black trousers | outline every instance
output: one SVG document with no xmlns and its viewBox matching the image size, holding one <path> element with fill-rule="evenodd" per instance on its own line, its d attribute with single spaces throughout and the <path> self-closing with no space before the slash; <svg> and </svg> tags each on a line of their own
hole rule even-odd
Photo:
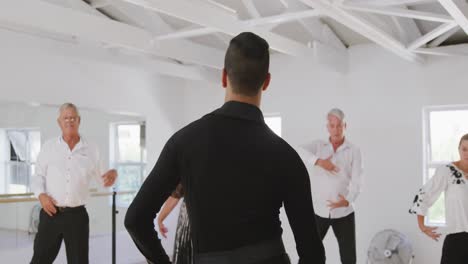
<svg viewBox="0 0 468 264">
<path fill-rule="evenodd" d="M 253 262 L 243 263 L 241 264 L 291 264 L 289 257 L 286 253 L 283 253 L 277 256 L 273 257 L 272 257 L 262 260 Z M 240 263 L 229 261 L 219 261 L 215 260 L 209 261 L 199 261 L 195 260 L 195 264 L 240 264 Z"/>
<path fill-rule="evenodd" d="M 280 255 L 275 257 L 270 258 L 266 260 L 254 263 L 255 264 L 291 264 L 289 257 L 286 253 L 284 253 Z"/>
<path fill-rule="evenodd" d="M 194 264 L 291 264 L 289 257 L 286 253 L 282 240 L 280 238 L 269 241 L 262 242 L 254 245 L 250 245 L 240 248 L 228 251 L 208 253 L 204 253 L 194 256 Z"/>
<path fill-rule="evenodd" d="M 84 206 L 67 211 L 59 212 L 51 217 L 41 210 L 40 215 L 40 220 L 38 230 L 34 242 L 34 253 L 30 264 L 52 264 L 58 255 L 62 242 L 65 242 L 67 261 L 68 264 L 89 264 L 89 216 Z"/>
<path fill-rule="evenodd" d="M 345 217 L 336 219 L 326 218 L 321 217 L 316 215 L 316 222 L 319 235 L 321 238 L 323 240 L 328 231 L 329 227 L 331 226 L 336 237 L 338 242 L 341 262 L 343 264 L 356 264 L 356 242 L 355 221 L 355 217 L 354 213 L 353 213 Z"/>
<path fill-rule="evenodd" d="M 451 234 L 447 235 L 444 241 L 442 252 L 441 264 L 464 264 L 468 263 L 468 252 L 467 248 L 468 242 L 468 233 L 464 232 L 460 233 Z"/>
</svg>

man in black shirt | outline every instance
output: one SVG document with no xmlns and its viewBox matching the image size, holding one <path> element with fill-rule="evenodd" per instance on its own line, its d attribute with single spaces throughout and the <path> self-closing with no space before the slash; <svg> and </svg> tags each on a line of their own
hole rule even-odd
<svg viewBox="0 0 468 264">
<path fill-rule="evenodd" d="M 284 205 L 295 239 L 300 264 L 325 264 L 324 249 L 316 228 L 308 173 L 301 159 L 292 147 L 269 129 L 259 108 L 262 94 L 270 83 L 268 42 L 253 33 L 244 32 L 232 39 L 226 53 L 222 79 L 222 84 L 226 91 L 225 103 L 222 107 L 181 129 L 168 140 L 156 164 L 128 209 L 125 220 L 125 225 L 137 246 L 150 263 L 161 264 L 171 263 L 161 244 L 154 227 L 154 220 L 162 205 L 179 183 L 183 185 L 192 232 L 192 239 L 195 264 L 286 264 L 290 263 L 281 238 L 280 208 Z"/>
</svg>

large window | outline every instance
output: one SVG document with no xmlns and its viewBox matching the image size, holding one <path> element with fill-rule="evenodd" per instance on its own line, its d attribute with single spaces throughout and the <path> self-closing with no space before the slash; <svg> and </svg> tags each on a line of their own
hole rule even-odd
<svg viewBox="0 0 468 264">
<path fill-rule="evenodd" d="M 459 138 L 468 132 L 468 106 L 454 106 L 452 107 L 429 107 L 424 109 L 424 182 L 427 182 L 433 175 L 437 167 L 442 165 L 459 159 L 458 148 Z M 444 194 L 439 199 L 429 211 L 427 222 L 430 225 L 445 225 L 445 217 Z"/>
<path fill-rule="evenodd" d="M 138 190 L 143 182 L 145 175 L 146 159 L 145 136 L 145 123 L 117 123 L 111 125 L 111 166 L 117 169 L 119 176 L 116 184 L 116 188 L 121 191 Z M 117 196 L 117 204 L 120 206 L 128 206 L 135 195 L 123 195 L 121 196 Z"/>
<path fill-rule="evenodd" d="M 1 160 L 0 168 L 1 178 L 0 189 L 0 193 L 9 193 L 9 194 L 30 192 L 30 180 L 35 170 L 35 164 L 41 147 L 40 132 L 38 129 L 0 129 L 0 162 Z"/>
</svg>

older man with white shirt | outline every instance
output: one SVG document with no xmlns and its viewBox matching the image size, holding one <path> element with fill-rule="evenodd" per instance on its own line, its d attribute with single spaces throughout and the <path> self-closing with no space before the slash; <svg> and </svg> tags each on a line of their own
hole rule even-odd
<svg viewBox="0 0 468 264">
<path fill-rule="evenodd" d="M 89 183 L 93 178 L 106 188 L 114 184 L 118 173 L 114 170 L 110 170 L 105 173 L 103 163 L 97 147 L 86 140 L 79 134 L 80 116 L 77 107 L 70 103 L 64 103 L 59 110 L 59 116 L 57 120 L 62 132 L 61 136 L 48 141 L 43 145 L 37 160 L 35 174 L 32 178 L 31 188 L 41 204 L 40 220 L 37 234 L 34 241 L 34 252 L 31 262 L 33 264 L 48 264 L 53 263 L 60 249 L 63 240 L 65 244 L 68 264 L 89 264 L 88 254 L 89 250 L 89 218 L 85 206 L 89 196 Z"/>
<path fill-rule="evenodd" d="M 328 122 L 327 127 L 330 137 L 326 140 L 317 140 L 302 146 L 301 150 L 304 161 L 310 171 L 312 190 L 312 194 L 316 216 L 319 235 L 323 239 L 331 226 L 337 239 L 339 246 L 340 256 L 342 264 L 356 264 L 356 245 L 355 218 L 353 204 L 361 190 L 363 169 L 362 165 L 360 149 L 349 141 L 345 136 L 345 131 L 346 127 L 345 116 L 342 110 L 335 108 L 328 112 L 327 117 Z"/>
</svg>

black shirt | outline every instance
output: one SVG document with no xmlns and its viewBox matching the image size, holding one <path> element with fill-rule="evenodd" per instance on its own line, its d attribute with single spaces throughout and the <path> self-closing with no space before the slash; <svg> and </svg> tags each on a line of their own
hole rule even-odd
<svg viewBox="0 0 468 264">
<path fill-rule="evenodd" d="M 195 254 L 229 250 L 281 237 L 280 208 L 284 205 L 296 242 L 300 263 L 325 264 L 324 248 L 316 230 L 315 219 L 308 173 L 301 159 L 292 147 L 276 134 L 265 124 L 261 110 L 253 105 L 232 101 L 226 103 L 219 109 L 190 124 L 173 135 L 166 144 L 154 168 L 143 184 L 127 212 L 125 224 L 136 245 L 146 258 L 153 263 L 170 263 L 168 257 L 162 247 L 154 226 L 154 219 L 165 201 L 181 182 L 183 188 L 192 230 L 192 236 Z"/>
</svg>

